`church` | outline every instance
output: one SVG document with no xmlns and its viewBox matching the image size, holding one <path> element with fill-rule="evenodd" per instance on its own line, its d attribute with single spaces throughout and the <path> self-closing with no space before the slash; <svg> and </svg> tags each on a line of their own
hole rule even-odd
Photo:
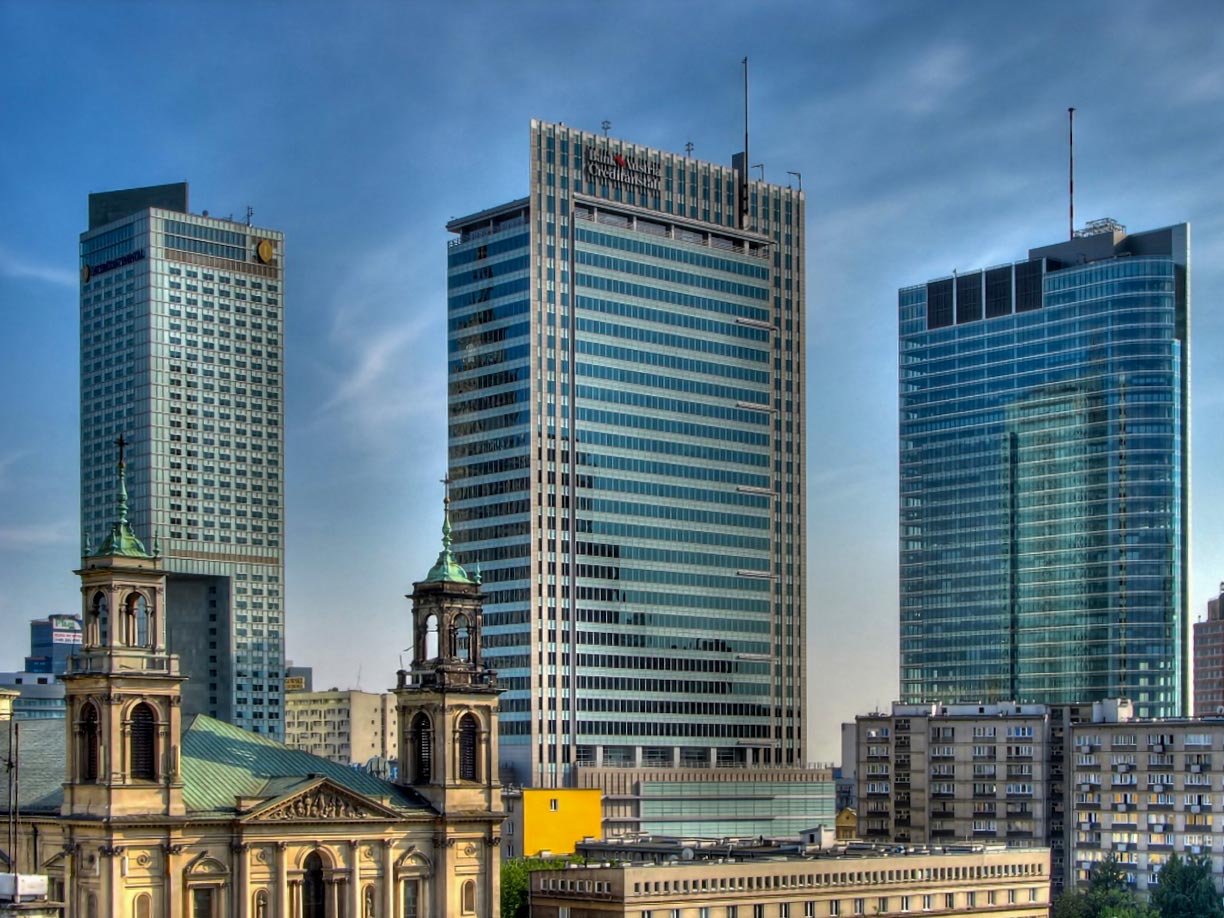
<svg viewBox="0 0 1224 918">
<path fill-rule="evenodd" d="M 67 715 L 65 721 L 22 721 L 19 732 L 19 817 L 16 850 L 0 849 L 0 869 L 49 876 L 52 894 L 73 918 L 443 918 L 498 918 L 500 828 L 504 815 L 497 773 L 497 676 L 481 662 L 482 595 L 478 576 L 469 576 L 452 555 L 447 511 L 439 560 L 412 592 L 412 669 L 397 673 L 396 702 L 400 735 L 398 781 L 388 782 L 203 715 L 182 717 L 179 660 L 167 647 L 166 577 L 154 543 L 150 552 L 130 528 L 121 445 L 116 520 L 96 552 L 86 552 L 80 571 L 84 642 L 65 676 Z M 10 731 L 0 729 L 0 760 L 9 757 Z"/>
</svg>

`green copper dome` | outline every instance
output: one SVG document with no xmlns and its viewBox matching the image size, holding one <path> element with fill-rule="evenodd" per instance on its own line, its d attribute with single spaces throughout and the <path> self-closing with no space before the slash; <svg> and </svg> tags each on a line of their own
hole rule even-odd
<svg viewBox="0 0 1224 918">
<path fill-rule="evenodd" d="M 151 559 L 157 556 L 146 550 L 144 545 L 134 533 L 128 521 L 128 498 L 125 474 L 126 464 L 123 457 L 123 449 L 126 443 L 121 436 L 117 444 L 120 448 L 120 457 L 118 469 L 118 519 L 112 525 L 109 533 L 92 557 L 117 556 L 146 559 Z"/>
<path fill-rule="evenodd" d="M 472 580 L 462 566 L 458 564 L 451 550 L 451 525 L 449 519 L 449 496 L 444 500 L 444 522 L 442 530 L 442 541 L 443 547 L 435 564 L 428 573 L 425 582 L 451 582 L 472 584 L 477 581 Z"/>
</svg>

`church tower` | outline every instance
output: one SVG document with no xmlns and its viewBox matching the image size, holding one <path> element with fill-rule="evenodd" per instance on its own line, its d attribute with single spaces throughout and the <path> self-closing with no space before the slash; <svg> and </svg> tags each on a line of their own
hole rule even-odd
<svg viewBox="0 0 1224 918">
<path fill-rule="evenodd" d="M 181 733 L 181 682 L 177 655 L 167 652 L 166 579 L 155 545 L 148 551 L 129 525 L 124 454 L 125 440 L 119 437 L 117 519 L 96 553 L 86 544 L 80 571 L 83 627 L 82 649 L 69 663 L 63 678 L 66 688 L 67 758 L 63 816 L 121 817 L 127 815 L 184 815 L 179 765 Z"/>
<path fill-rule="evenodd" d="M 438 899 L 434 914 L 472 914 L 485 918 L 496 913 L 499 896 L 500 825 L 504 819 L 501 784 L 498 775 L 498 688 L 496 674 L 482 662 L 482 595 L 478 576 L 470 576 L 452 554 L 448 496 L 445 502 L 442 550 L 424 580 L 414 584 L 412 599 L 412 670 L 399 672 L 396 691 L 399 737 L 399 782 L 426 798 L 442 817 L 435 842 Z"/>
</svg>

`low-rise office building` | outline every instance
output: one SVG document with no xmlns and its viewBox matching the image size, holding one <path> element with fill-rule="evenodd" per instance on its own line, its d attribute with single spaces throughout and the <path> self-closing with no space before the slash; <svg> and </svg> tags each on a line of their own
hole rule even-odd
<svg viewBox="0 0 1224 918">
<path fill-rule="evenodd" d="M 575 771 L 579 788 L 603 788 L 603 836 L 610 837 L 640 834 L 710 838 L 738 837 L 798 838 L 801 832 L 819 824 L 833 829 L 837 810 L 835 785 L 831 768 L 752 767 L 748 768 L 590 767 L 578 766 Z"/>
<path fill-rule="evenodd" d="M 653 914 L 682 918 L 846 918 L 850 916 L 935 915 L 975 914 L 1011 918 L 1046 918 L 1050 904 L 1049 849 L 1040 848 L 1007 848 L 1003 846 L 960 846 L 943 849 L 884 850 L 867 846 L 846 846 L 816 856 L 746 861 L 697 859 L 666 864 L 632 863 L 531 873 L 531 908 L 533 918 L 639 918 Z"/>
</svg>

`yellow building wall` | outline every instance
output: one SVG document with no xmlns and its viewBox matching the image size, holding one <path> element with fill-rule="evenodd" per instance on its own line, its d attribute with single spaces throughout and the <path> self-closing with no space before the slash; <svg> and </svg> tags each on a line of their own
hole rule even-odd
<svg viewBox="0 0 1224 918">
<path fill-rule="evenodd" d="M 545 849 L 555 855 L 574 854 L 576 843 L 587 837 L 602 838 L 602 791 L 598 789 L 523 789 L 522 794 L 522 856 L 536 856 Z"/>
</svg>

